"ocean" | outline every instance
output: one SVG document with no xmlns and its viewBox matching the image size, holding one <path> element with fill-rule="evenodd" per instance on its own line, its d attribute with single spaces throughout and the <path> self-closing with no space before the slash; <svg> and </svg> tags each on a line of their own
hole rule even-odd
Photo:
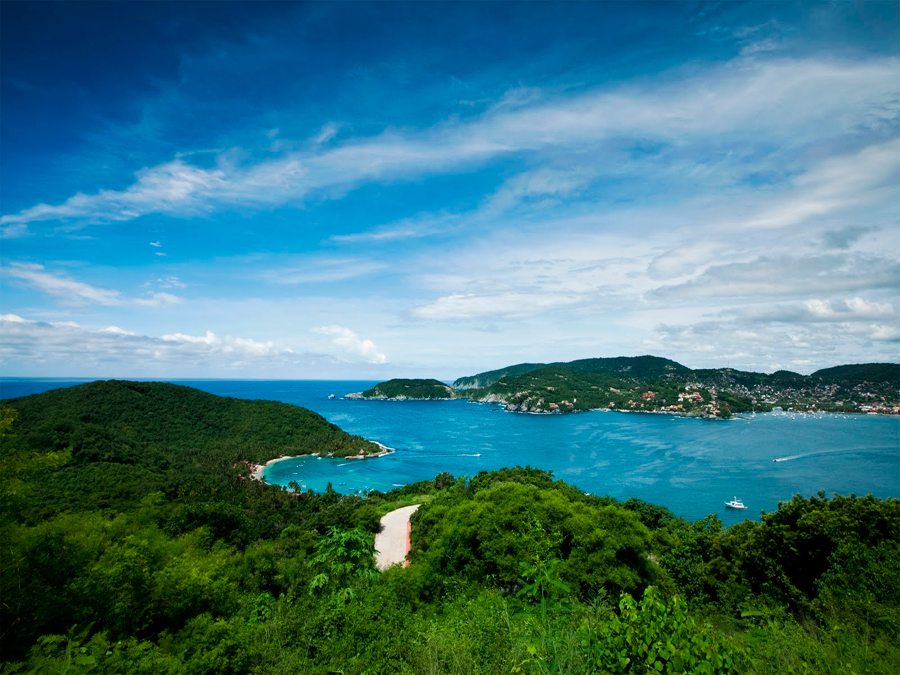
<svg viewBox="0 0 900 675">
<path fill-rule="evenodd" d="M 283 486 L 294 480 L 304 488 L 323 492 L 329 482 L 341 494 L 384 490 L 433 477 L 444 470 L 460 477 L 511 466 L 529 466 L 552 471 L 553 475 L 587 492 L 623 500 L 633 497 L 666 507 L 676 514 L 694 521 L 714 513 L 727 525 L 775 510 L 779 501 L 818 492 L 900 497 L 900 418 L 868 415 L 766 413 L 720 422 L 655 414 L 592 412 L 564 415 L 535 415 L 504 412 L 500 406 L 459 401 L 383 401 L 345 400 L 340 397 L 373 386 L 370 381 L 247 381 L 203 380 L 176 382 L 215 394 L 240 398 L 276 400 L 309 408 L 346 430 L 396 449 L 392 455 L 360 461 L 307 457 L 278 462 L 266 469 L 265 480 Z M 9 379 L 0 381 L 0 398 L 10 398 L 76 384 L 85 380 Z M 739 497 L 748 508 L 745 512 L 726 509 L 723 502 Z"/>
</svg>

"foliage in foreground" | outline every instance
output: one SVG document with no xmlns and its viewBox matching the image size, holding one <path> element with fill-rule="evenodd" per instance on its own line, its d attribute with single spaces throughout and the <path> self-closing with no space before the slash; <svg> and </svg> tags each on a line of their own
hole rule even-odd
<svg viewBox="0 0 900 675">
<path fill-rule="evenodd" d="M 900 658 L 900 501 L 848 496 L 796 498 L 761 518 L 724 529 L 714 516 L 691 524 L 655 505 L 590 496 L 536 469 L 507 469 L 458 480 L 449 474 L 364 500 L 330 493 L 297 495 L 250 480 L 220 453 L 213 428 L 203 449 L 184 450 L 177 444 L 117 445 L 131 438 L 152 438 L 157 420 L 108 416 L 86 431 L 80 423 L 55 429 L 51 412 L 33 413 L 44 404 L 36 397 L 28 414 L 0 416 L 0 447 L 2 512 L 0 523 L 0 623 L 3 673 L 497 673 L 896 673 Z M 372 535 L 379 513 L 412 500 L 426 502 L 415 515 L 412 566 L 377 574 L 372 567 Z M 176 429 L 189 409 L 174 396 L 170 413 Z M 138 446 L 145 453 L 123 474 L 121 457 Z M 110 492 L 123 475 L 129 477 L 126 490 Z M 68 421 L 94 413 L 74 407 Z M 224 448 L 234 432 L 222 430 Z"/>
</svg>

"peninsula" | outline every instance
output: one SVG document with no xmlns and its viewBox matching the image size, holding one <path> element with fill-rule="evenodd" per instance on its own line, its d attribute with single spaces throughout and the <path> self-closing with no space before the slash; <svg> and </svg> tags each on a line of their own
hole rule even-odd
<svg viewBox="0 0 900 675">
<path fill-rule="evenodd" d="M 808 375 L 783 370 L 768 374 L 730 369 L 691 369 L 672 360 L 649 356 L 601 358 L 549 363 L 524 363 L 457 379 L 451 388 L 435 380 L 390 380 L 354 397 L 361 398 L 386 398 L 395 400 L 464 398 L 478 402 L 499 403 L 512 412 L 545 413 L 565 413 L 592 410 L 606 410 L 663 413 L 712 419 L 728 418 L 737 413 L 764 412 L 778 407 L 790 411 L 900 414 L 900 365 L 887 363 L 844 365 L 820 370 Z M 410 395 L 419 388 L 401 383 L 427 383 L 435 384 L 433 395 Z"/>
</svg>

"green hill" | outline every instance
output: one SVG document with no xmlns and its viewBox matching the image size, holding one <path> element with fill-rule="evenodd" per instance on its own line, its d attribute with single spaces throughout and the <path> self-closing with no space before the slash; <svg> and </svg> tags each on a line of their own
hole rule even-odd
<svg viewBox="0 0 900 675">
<path fill-rule="evenodd" d="M 533 363 L 525 363 L 458 379 L 453 383 L 454 388 L 461 389 L 486 388 L 503 378 L 520 376 L 543 368 L 554 367 L 580 372 L 617 374 L 621 376 L 645 379 L 656 379 L 676 374 L 689 373 L 690 369 L 674 361 L 660 357 L 647 355 L 636 357 L 589 358 L 566 362 L 556 362 L 547 364 Z"/>
<path fill-rule="evenodd" d="M 891 385 L 900 389 L 900 365 L 887 363 L 872 363 L 866 364 L 844 365 L 818 370 L 810 376 L 829 383 L 859 384 L 864 383 L 875 383 Z"/>
<path fill-rule="evenodd" d="M 30 447 L 43 447 L 49 444 L 58 449 L 71 448 L 74 459 L 139 464 L 147 454 L 205 452 L 230 460 L 266 461 L 283 455 L 328 454 L 340 457 L 361 454 L 377 454 L 381 449 L 364 439 L 350 435 L 312 411 L 280 402 L 224 398 L 176 384 L 109 380 L 99 381 L 22 398 L 5 400 L 1 405 L 17 410 L 20 425 L 29 430 L 20 438 Z"/>
<path fill-rule="evenodd" d="M 456 397 L 455 390 L 443 383 L 434 379 L 393 379 L 378 384 L 374 387 L 361 393 L 358 397 L 399 400 L 416 400 L 451 399 Z"/>
<path fill-rule="evenodd" d="M 16 450 L 1 466 L 28 475 L 34 467 L 59 465 L 58 470 L 46 471 L 39 488 L 30 492 L 27 499 L 14 492 L 4 507 L 23 514 L 28 520 L 71 508 L 129 508 L 150 492 L 175 493 L 199 482 L 206 489 L 231 489 L 221 483 L 234 475 L 238 466 L 248 473 L 248 465 L 287 455 L 328 454 L 339 457 L 380 453 L 380 447 L 360 437 L 352 436 L 309 410 L 278 402 L 224 398 L 175 384 L 120 381 L 100 381 L 16 399 L 3 400 L 0 407 L 15 411 L 14 441 L 7 438 L 3 442 Z"/>
<path fill-rule="evenodd" d="M 541 363 L 523 363 L 504 368 L 485 372 L 472 376 L 461 377 L 454 381 L 453 386 L 456 389 L 466 390 L 467 389 L 482 389 L 490 386 L 504 377 L 516 377 L 543 368 L 548 367 L 549 364 Z"/>
</svg>

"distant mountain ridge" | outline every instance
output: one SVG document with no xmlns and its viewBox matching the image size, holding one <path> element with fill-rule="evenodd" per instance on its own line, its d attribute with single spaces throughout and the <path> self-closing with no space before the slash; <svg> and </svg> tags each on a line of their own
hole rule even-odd
<svg viewBox="0 0 900 675">
<path fill-rule="evenodd" d="M 676 373 L 691 372 L 689 368 L 669 359 L 648 355 L 636 357 L 589 358 L 566 362 L 540 363 L 523 363 L 496 370 L 485 372 L 472 376 L 458 378 L 453 384 L 454 389 L 478 389 L 488 387 L 506 377 L 523 375 L 527 373 L 550 367 L 561 368 L 578 372 L 627 374 L 629 376 L 644 378 L 656 378 Z"/>
<path fill-rule="evenodd" d="M 807 376 L 787 370 L 780 370 L 770 374 L 724 368 L 714 369 L 691 369 L 677 362 L 661 357 L 645 355 L 636 357 L 591 358 L 565 362 L 539 363 L 523 363 L 456 379 L 453 384 L 454 389 L 479 389 L 489 387 L 504 378 L 518 376 L 546 368 L 553 367 L 581 372 L 614 374 L 642 379 L 666 377 L 672 375 L 691 375 L 702 381 L 719 381 L 745 385 L 766 384 L 800 384 L 819 380 L 830 383 L 841 382 L 868 382 L 900 385 L 900 364 L 884 363 L 848 364 L 821 369 Z"/>
</svg>

